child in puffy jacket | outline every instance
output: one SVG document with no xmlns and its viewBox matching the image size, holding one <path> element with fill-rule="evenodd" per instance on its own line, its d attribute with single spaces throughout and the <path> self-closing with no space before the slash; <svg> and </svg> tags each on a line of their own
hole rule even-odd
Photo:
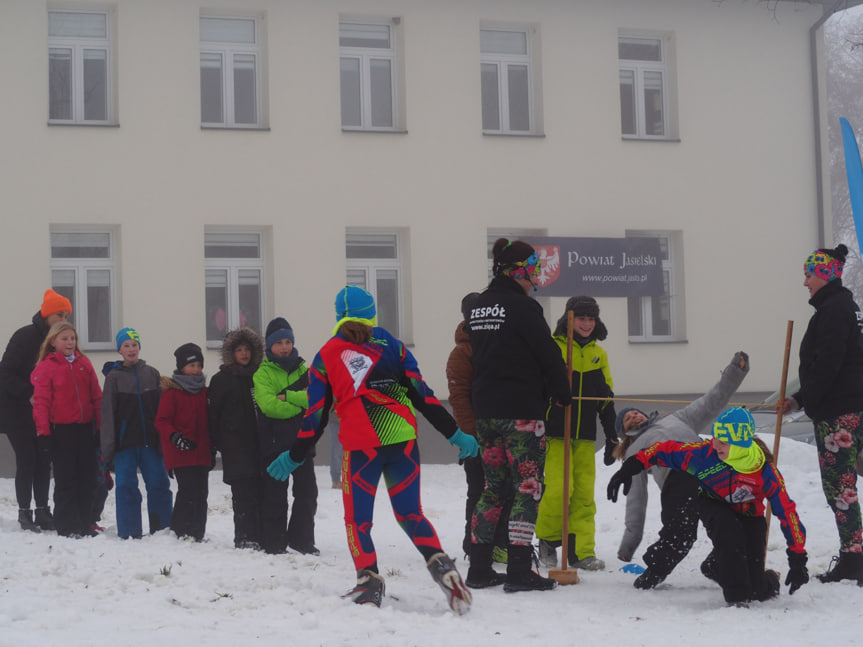
<svg viewBox="0 0 863 647">
<path fill-rule="evenodd" d="M 40 349 L 37 364 L 30 377 L 34 388 L 33 412 L 39 450 L 53 457 L 55 486 L 54 491 L 54 517 L 58 535 L 72 537 L 88 537 L 99 534 L 91 528 L 91 512 L 97 477 L 97 456 L 94 450 L 95 434 L 100 425 L 100 411 L 102 392 L 94 369 L 90 361 L 78 348 L 76 328 L 70 323 L 63 321 L 52 326 Z"/>
<path fill-rule="evenodd" d="M 207 417 L 207 395 L 203 370 L 203 356 L 201 348 L 192 342 L 181 346 L 174 352 L 177 369 L 170 378 L 162 376 L 160 382 L 162 393 L 155 422 L 156 428 L 160 435 L 165 463 L 168 473 L 176 479 L 178 486 L 170 526 L 178 537 L 190 537 L 199 542 L 203 539 L 206 527 L 209 472 L 213 464 Z"/>
</svg>

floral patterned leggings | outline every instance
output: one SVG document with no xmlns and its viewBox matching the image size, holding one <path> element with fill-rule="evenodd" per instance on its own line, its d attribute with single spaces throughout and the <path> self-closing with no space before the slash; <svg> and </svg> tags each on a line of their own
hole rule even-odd
<svg viewBox="0 0 863 647">
<path fill-rule="evenodd" d="M 844 552 L 863 552 L 863 527 L 861 527 L 861 511 L 858 499 L 856 466 L 858 458 L 863 452 L 863 412 L 855 412 L 842 415 L 836 418 L 818 421 L 815 425 L 815 435 L 822 481 L 822 487 L 828 503 L 834 513 L 840 540 L 840 550 Z"/>
<path fill-rule="evenodd" d="M 537 517 L 538 506 L 542 495 L 545 454 L 545 426 L 542 420 L 477 419 L 477 433 L 486 480 L 485 488 L 476 506 L 472 521 L 472 541 L 478 544 L 489 544 L 493 542 L 497 523 L 506 502 L 512 497 L 512 504 L 509 523 L 509 544 L 527 546 L 531 544 Z"/>
</svg>

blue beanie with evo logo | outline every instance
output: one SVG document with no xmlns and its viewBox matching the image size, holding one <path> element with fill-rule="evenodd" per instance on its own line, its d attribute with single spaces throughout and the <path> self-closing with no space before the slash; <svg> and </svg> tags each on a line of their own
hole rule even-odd
<svg viewBox="0 0 863 647">
<path fill-rule="evenodd" d="M 124 341 L 130 340 L 138 343 L 139 347 L 141 346 L 141 340 L 137 331 L 130 327 L 126 327 L 117 332 L 115 339 L 117 352 L 119 351 L 121 346 Z"/>
<path fill-rule="evenodd" d="M 337 321 L 349 317 L 361 319 L 373 319 L 376 315 L 376 309 L 373 296 L 367 291 L 357 286 L 349 285 L 342 289 L 337 295 L 335 301 L 335 311 Z"/>
<path fill-rule="evenodd" d="M 754 419 L 749 411 L 741 407 L 731 407 L 722 412 L 714 422 L 712 431 L 713 437 L 722 442 L 744 448 L 750 447 L 753 443 L 755 427 Z"/>
</svg>

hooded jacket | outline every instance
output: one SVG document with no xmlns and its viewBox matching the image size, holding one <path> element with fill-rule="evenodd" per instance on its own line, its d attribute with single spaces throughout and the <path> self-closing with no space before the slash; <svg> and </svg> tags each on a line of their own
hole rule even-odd
<svg viewBox="0 0 863 647">
<path fill-rule="evenodd" d="M 102 394 L 95 371 L 89 359 L 76 352 L 74 360 L 70 363 L 62 353 L 55 352 L 48 355 L 36 366 L 31 375 L 34 392 L 33 416 L 38 436 L 50 436 L 52 424 L 59 424 L 93 423 L 95 429 L 100 427 L 100 410 Z"/>
<path fill-rule="evenodd" d="M 454 417 L 460 429 L 466 433 L 476 436 L 476 426 L 471 401 L 471 389 L 473 369 L 471 364 L 472 350 L 469 336 L 465 327 L 465 322 L 461 321 L 458 325 L 454 333 L 455 345 L 448 358 L 446 365 L 446 373 L 449 395 L 449 402 Z"/>
<path fill-rule="evenodd" d="M 842 286 L 841 279 L 828 282 L 808 301 L 815 309 L 801 342 L 799 354 L 799 374 L 801 389 L 794 397 L 809 417 L 816 421 L 831 419 L 846 413 L 863 411 L 863 337 L 861 331 L 863 316 L 850 291 Z"/>
<path fill-rule="evenodd" d="M 473 354 L 472 405 L 476 419 L 492 418 L 509 419 L 544 420 L 549 401 L 565 406 L 571 402 L 571 393 L 566 372 L 566 366 L 554 341 L 540 305 L 524 293 L 522 287 L 511 277 L 500 275 L 491 281 L 487 290 L 478 296 L 469 314 L 468 327 Z"/>
<path fill-rule="evenodd" d="M 17 330 L 10 339 L 0 362 L 0 431 L 4 431 L 8 428 L 31 429 L 35 435 L 33 411 L 30 399 L 33 394 L 33 386 L 30 379 L 31 374 L 36 365 L 40 347 L 50 329 L 38 311 L 32 316 L 32 323 Z"/>
<path fill-rule="evenodd" d="M 253 395 L 254 387 L 253 376 L 264 356 L 263 339 L 250 328 L 241 328 L 230 332 L 225 336 L 221 352 L 222 364 L 218 373 L 211 378 L 207 393 L 208 397 L 208 422 L 214 447 L 222 454 L 223 480 L 229 484 L 237 480 L 260 476 L 256 407 Z M 249 346 L 251 353 L 250 363 L 244 367 L 237 364 L 233 356 L 234 350 L 241 345 Z"/>
<path fill-rule="evenodd" d="M 740 386 L 748 371 L 742 369 L 732 360 L 724 370 L 720 379 L 708 392 L 685 407 L 663 418 L 651 418 L 646 425 L 636 432 L 627 432 L 634 440 L 627 448 L 625 456 L 628 458 L 658 442 L 670 440 L 687 443 L 700 442 L 700 433 L 708 433 L 711 424 L 724 409 L 732 396 Z M 656 465 L 652 465 L 633 477 L 630 491 L 626 498 L 625 529 L 618 551 L 620 558 L 630 560 L 642 541 L 648 500 L 648 474 L 652 475 L 661 491 L 669 472 L 668 468 Z"/>
<path fill-rule="evenodd" d="M 185 390 L 174 380 L 163 375 L 159 381 L 162 392 L 155 424 L 160 436 L 165 465 L 168 471 L 178 467 L 212 466 L 211 445 L 207 423 L 207 388 L 195 393 L 191 393 Z M 197 445 L 194 450 L 180 451 L 170 439 L 171 434 L 177 431 Z"/>
<path fill-rule="evenodd" d="M 161 447 L 158 433 L 155 427 L 155 419 L 158 409 L 161 392 L 159 387 L 160 373 L 140 358 L 133 366 L 126 366 L 121 362 L 113 363 L 105 378 L 104 389 L 101 406 L 101 446 L 103 459 L 107 462 L 112 460 L 117 452 L 136 447 L 150 447 L 161 453 Z"/>
</svg>

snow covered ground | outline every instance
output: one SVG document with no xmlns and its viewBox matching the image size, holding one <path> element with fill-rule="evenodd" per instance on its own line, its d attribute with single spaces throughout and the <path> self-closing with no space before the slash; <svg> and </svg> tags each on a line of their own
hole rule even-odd
<svg viewBox="0 0 863 647">
<path fill-rule="evenodd" d="M 317 467 L 320 490 L 316 532 L 320 558 L 293 554 L 274 556 L 233 548 L 230 492 L 218 472 L 211 473 L 207 541 L 201 544 L 179 541 L 167 530 L 138 541 L 121 541 L 115 533 L 113 492 L 103 515 L 106 533 L 91 540 L 73 540 L 21 531 L 15 520 L 14 480 L 0 478 L 0 645 L 21 647 L 31 645 L 175 646 L 295 645 L 396 646 L 579 645 L 664 646 L 680 640 L 698 646 L 772 643 L 779 645 L 850 644 L 861 637 L 860 612 L 863 590 L 850 583 L 825 585 L 813 580 L 790 598 L 784 585 L 781 597 L 746 609 L 725 607 L 719 587 L 701 576 L 698 565 L 710 550 L 703 528 L 691 553 L 659 589 L 643 592 L 632 588 L 633 575 L 620 571 L 615 551 L 621 536 L 624 504 L 605 501 L 605 484 L 615 468 L 604 466 L 597 455 L 597 554 L 607 561 L 606 572 L 580 572 L 581 583 L 547 592 L 506 594 L 500 589 L 475 591 L 472 612 L 460 618 L 450 612 L 440 589 L 432 582 L 419 555 L 394 521 L 385 492 L 379 491 L 374 535 L 387 585 L 383 607 L 357 606 L 339 597 L 356 581 L 346 546 L 340 491 L 330 489 L 327 467 Z M 824 572 L 837 546 L 837 533 L 821 491 L 814 446 L 783 439 L 779 464 L 808 531 L 809 573 Z M 454 464 L 423 467 L 423 506 L 464 576 L 467 568 L 460 551 L 465 489 L 462 469 Z M 775 519 L 770 530 L 768 566 L 786 573 L 784 538 Z M 641 554 L 658 530 L 658 490 L 651 485 L 651 511 Z"/>
</svg>

